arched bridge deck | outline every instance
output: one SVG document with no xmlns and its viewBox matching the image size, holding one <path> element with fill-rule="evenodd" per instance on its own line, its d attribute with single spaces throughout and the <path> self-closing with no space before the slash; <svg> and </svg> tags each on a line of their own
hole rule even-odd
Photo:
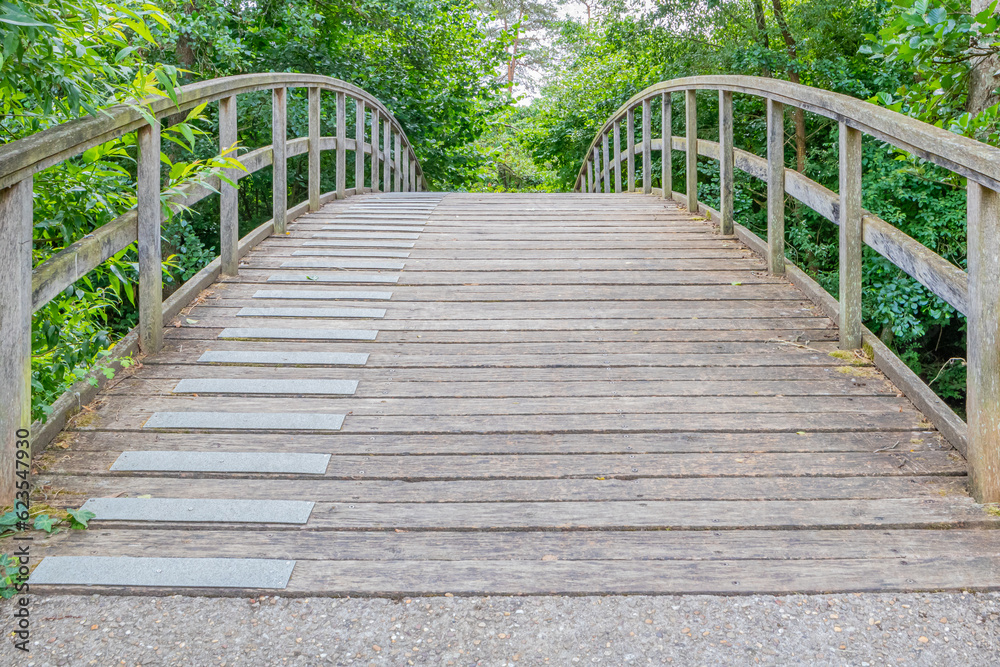
<svg viewBox="0 0 1000 667">
<path fill-rule="evenodd" d="M 645 195 L 396 193 L 350 197 L 304 215 L 244 257 L 238 277 L 217 282 L 165 329 L 163 350 L 108 387 L 39 460 L 38 494 L 52 504 L 92 507 L 99 516 L 88 531 L 69 531 L 39 545 L 46 556 L 32 588 L 48 591 L 340 594 L 729 593 L 991 588 L 1000 585 L 1000 526 L 966 494 L 966 463 L 879 370 L 852 354 L 836 356 L 836 325 L 785 278 L 769 276 L 763 258 L 669 200 Z"/>
</svg>

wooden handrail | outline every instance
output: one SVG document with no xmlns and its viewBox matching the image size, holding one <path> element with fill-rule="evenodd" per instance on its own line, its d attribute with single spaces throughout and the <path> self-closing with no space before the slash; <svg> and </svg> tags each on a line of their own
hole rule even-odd
<svg viewBox="0 0 1000 667">
<path fill-rule="evenodd" d="M 0 147 L 0 439 L 0 505 L 12 503 L 16 486 L 17 439 L 31 427 L 30 390 L 31 314 L 114 254 L 138 242 L 139 346 L 144 353 L 157 353 L 162 343 L 163 313 L 160 239 L 161 224 L 160 123 L 150 124 L 135 105 L 118 105 L 97 116 L 71 121 Z M 284 73 L 262 73 L 219 78 L 178 88 L 176 102 L 157 96 L 141 103 L 158 120 L 210 102 L 219 102 L 220 152 L 235 144 L 237 133 L 237 95 L 255 91 L 272 90 L 272 143 L 238 157 L 245 171 L 233 169 L 227 175 L 234 181 L 270 165 L 273 170 L 273 233 L 284 233 L 286 223 L 306 210 L 315 211 L 328 200 L 363 192 L 426 190 L 427 183 L 412 146 L 399 122 L 382 103 L 360 88 L 326 76 Z M 137 133 L 137 206 L 99 228 L 32 269 L 32 181 L 36 173 L 132 131 Z M 167 204 L 176 211 L 220 191 L 220 262 L 217 272 L 231 276 L 237 273 L 239 252 L 236 188 L 214 177 L 208 184 L 183 187 Z M 309 136 L 287 141 L 287 88 L 308 88 Z M 309 157 L 307 200 L 290 208 L 287 203 L 287 158 L 306 153 Z M 320 91 L 336 93 L 336 137 L 320 136 Z M 325 194 L 320 193 L 320 153 L 324 150 L 336 150 L 336 190 Z M 354 138 L 346 138 L 346 98 L 356 103 L 356 132 Z M 347 152 L 354 152 L 356 188 L 346 189 Z M 365 187 L 364 155 L 371 155 L 370 187 Z M 378 165 L 383 164 L 381 185 Z"/>
<path fill-rule="evenodd" d="M 1000 502 L 1000 251 L 1000 149 L 848 96 L 775 79 L 735 76 L 704 76 L 659 82 L 635 95 L 608 118 L 590 143 L 573 188 L 587 192 L 611 192 L 611 177 L 614 170 L 615 191 L 622 192 L 621 163 L 626 163 L 627 191 L 635 191 L 635 155 L 641 155 L 643 192 L 651 193 L 651 151 L 683 150 L 686 155 L 686 196 L 677 195 L 695 215 L 700 210 L 697 190 L 697 156 L 709 157 L 720 162 L 720 210 L 716 213 L 722 234 L 733 234 L 733 170 L 738 169 L 768 182 L 766 259 L 771 274 L 784 274 L 787 261 L 784 251 L 784 197 L 788 194 L 839 226 L 839 299 L 838 310 L 840 347 L 847 350 L 861 348 L 865 336 L 861 310 L 862 278 L 861 246 L 865 243 L 967 317 L 967 435 L 962 444 L 967 458 L 972 494 L 981 502 Z M 861 138 L 865 133 L 941 166 L 968 179 L 968 272 L 961 269 L 861 206 Z M 840 136 L 838 194 L 784 165 L 784 106 L 800 108 L 838 121 Z M 767 103 L 767 158 L 733 148 L 732 93 L 762 97 Z M 697 93 L 700 89 L 719 92 L 719 143 L 697 139 Z M 687 136 L 671 136 L 671 94 L 684 93 Z M 670 138 L 650 139 L 653 100 L 660 99 L 662 126 Z M 662 196 L 674 198 L 671 160 L 663 158 Z M 642 107 L 642 145 L 635 146 L 634 117 L 637 107 Z M 622 156 L 618 131 L 623 118 L 627 124 L 627 149 Z M 614 132 L 615 155 L 608 159 L 608 132 Z M 959 421 L 953 412 L 941 418 L 951 424 Z M 924 383 L 915 381 L 916 391 L 931 392 Z"/>
</svg>

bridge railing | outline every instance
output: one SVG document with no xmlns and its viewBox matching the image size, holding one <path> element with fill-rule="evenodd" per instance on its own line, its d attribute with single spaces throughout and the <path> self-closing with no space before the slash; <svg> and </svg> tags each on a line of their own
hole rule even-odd
<svg viewBox="0 0 1000 667">
<path fill-rule="evenodd" d="M 623 172 L 626 191 L 636 191 L 636 155 L 640 160 L 642 192 L 652 194 L 652 152 L 684 151 L 686 158 L 686 193 L 673 192 L 672 159 L 661 159 L 662 197 L 680 200 L 692 213 L 703 213 L 718 221 L 721 234 L 735 234 L 766 258 L 770 274 L 786 274 L 838 321 L 841 349 L 865 348 L 879 366 L 967 458 L 972 494 L 981 502 L 1000 502 L 1000 149 L 949 132 L 849 96 L 775 79 L 737 76 L 706 76 L 677 79 L 654 84 L 631 98 L 608 119 L 589 146 L 574 189 L 594 193 L 623 191 Z M 862 325 L 862 243 L 869 246 L 967 317 L 967 425 L 878 339 Z M 968 271 L 964 271 L 862 207 L 862 166 L 861 141 L 865 133 L 967 178 Z M 784 257 L 784 205 L 786 193 L 839 226 L 839 303 Z M 784 108 L 787 104 L 839 122 L 839 192 L 835 193 L 784 164 Z M 733 148 L 733 93 L 752 95 L 766 100 L 767 158 Z M 734 221 L 734 169 L 767 181 L 767 242 Z M 716 211 L 698 203 L 697 156 L 718 160 L 720 171 L 720 209 Z M 697 138 L 697 94 L 698 90 L 717 91 L 719 98 L 719 143 Z M 684 96 L 686 136 L 652 137 L 653 114 L 659 112 L 665 135 L 672 126 L 672 93 Z M 641 110 L 641 141 L 636 144 L 634 128 L 636 111 Z M 626 146 L 621 150 L 621 124 L 626 124 Z"/>
<path fill-rule="evenodd" d="M 157 123 L 151 125 L 135 106 L 123 105 L 108 109 L 105 114 L 71 121 L 0 147 L 0 506 L 13 500 L 17 443 L 31 426 L 31 315 L 72 284 L 117 253 L 138 241 L 138 327 L 129 344 L 118 344 L 119 353 L 136 347 L 149 354 L 161 348 L 163 324 L 220 275 L 236 276 L 240 257 L 267 235 L 284 233 L 287 222 L 334 199 L 370 191 L 410 191 L 427 189 L 422 169 L 401 125 L 382 103 L 360 88 L 326 76 L 283 73 L 262 73 L 221 78 L 196 83 L 177 89 L 177 104 L 163 96 L 142 101 Z M 164 302 L 162 297 L 161 224 L 160 120 L 206 103 L 219 102 L 219 153 L 229 150 L 237 141 L 237 97 L 244 93 L 272 90 L 272 143 L 237 157 L 245 171 L 231 169 L 227 175 L 233 182 L 270 165 L 273 171 L 273 218 L 240 240 L 238 236 L 237 188 L 215 177 L 205 185 L 189 186 L 171 199 L 170 207 L 190 206 L 218 191 L 220 195 L 220 256 Z M 132 131 L 137 133 L 137 206 L 79 240 L 36 267 L 32 267 L 33 175 L 43 170 Z M 287 89 L 308 89 L 308 136 L 287 140 Z M 287 159 L 308 153 L 308 198 L 290 208 L 287 203 Z M 336 93 L 336 136 L 321 136 L 321 90 Z M 320 152 L 336 151 L 335 191 L 321 193 Z M 355 100 L 355 137 L 346 137 L 346 98 Z M 347 152 L 354 152 L 355 188 L 346 189 Z M 50 418 L 45 428 L 49 441 L 66 420 L 65 409 L 58 419 Z M 34 426 L 31 443 L 37 445 L 39 424 Z M 370 156 L 370 172 L 366 172 L 365 157 Z"/>
</svg>

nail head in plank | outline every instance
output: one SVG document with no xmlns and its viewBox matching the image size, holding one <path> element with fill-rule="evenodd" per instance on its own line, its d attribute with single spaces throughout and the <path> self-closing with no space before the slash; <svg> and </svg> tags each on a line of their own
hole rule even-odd
<svg viewBox="0 0 1000 667">
<path fill-rule="evenodd" d="M 205 499 L 169 498 L 91 498 L 83 506 L 83 510 L 93 512 L 97 521 L 203 522 L 226 523 L 306 524 L 314 506 L 313 501 L 285 500 Z"/>
<path fill-rule="evenodd" d="M 368 353 L 331 353 L 309 352 L 261 351 L 205 351 L 198 360 L 199 363 L 237 364 L 315 366 L 352 365 L 360 366 L 366 364 L 369 357 Z"/>
<path fill-rule="evenodd" d="M 206 378 L 202 379 L 181 379 L 174 388 L 172 393 L 209 394 L 223 393 L 228 394 L 284 394 L 301 395 L 305 394 L 322 395 L 352 395 L 356 393 L 358 381 L 354 380 L 280 379 L 243 379 Z"/>
<path fill-rule="evenodd" d="M 344 414 L 322 413 L 267 413 L 261 412 L 247 413 L 225 412 L 155 412 L 142 426 L 146 429 L 209 429 L 232 430 L 252 430 L 337 431 L 341 429 L 345 418 Z"/>
<path fill-rule="evenodd" d="M 373 308 L 325 308 L 321 307 L 301 308 L 266 308 L 244 307 L 237 313 L 237 317 L 283 317 L 306 318 L 381 318 L 385 316 L 386 310 Z"/>
<path fill-rule="evenodd" d="M 166 558 L 79 556 L 51 556 L 43 559 L 31 575 L 30 585 L 88 585 L 162 587 L 285 589 L 296 563 L 291 560 L 223 558 Z"/>
<path fill-rule="evenodd" d="M 127 451 L 120 454 L 110 469 L 114 471 L 200 472 L 309 474 L 324 475 L 332 455 L 315 453 L 225 452 L 145 451 Z"/>
<path fill-rule="evenodd" d="M 391 298 L 393 292 L 365 291 L 342 291 L 278 290 L 258 290 L 251 298 L 282 299 L 353 300 L 387 300 Z"/>
</svg>

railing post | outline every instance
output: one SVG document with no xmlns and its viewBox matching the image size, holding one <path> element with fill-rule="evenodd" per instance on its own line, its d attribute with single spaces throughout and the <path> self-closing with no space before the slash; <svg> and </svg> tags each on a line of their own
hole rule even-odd
<svg viewBox="0 0 1000 667">
<path fill-rule="evenodd" d="M 697 176 L 697 102 L 695 89 L 685 90 L 686 132 L 686 183 L 687 207 L 690 212 L 697 214 L 699 210 L 698 205 Z"/>
<path fill-rule="evenodd" d="M 398 133 L 393 133 L 394 155 L 393 159 L 394 177 L 394 190 L 398 192 L 402 191 L 401 155 L 401 135 Z"/>
<path fill-rule="evenodd" d="M 160 194 L 160 123 L 140 127 L 137 133 L 137 236 L 139 277 L 138 282 L 139 334 L 140 346 L 144 354 L 154 354 L 161 349 L 163 324 L 162 313 L 161 211 Z"/>
<path fill-rule="evenodd" d="M 969 180 L 967 186 L 968 268 L 967 351 L 967 395 L 968 441 L 966 454 L 972 495 L 978 503 L 1000 503 L 1000 286 L 1000 200 L 1000 193 Z"/>
<path fill-rule="evenodd" d="M 862 132 L 840 122 L 839 127 L 839 232 L 839 347 L 844 350 L 860 349 L 862 342 L 862 246 L 863 242 L 862 211 Z"/>
<path fill-rule="evenodd" d="M 767 147 L 768 169 L 767 191 L 768 251 L 768 268 L 773 275 L 783 275 L 785 271 L 784 240 L 784 200 L 785 196 L 784 179 L 784 132 L 783 103 L 767 99 Z"/>
<path fill-rule="evenodd" d="M 336 134 L 337 138 L 336 161 L 336 198 L 341 199 L 346 198 L 346 95 L 342 92 L 337 92 L 336 97 Z"/>
<path fill-rule="evenodd" d="M 652 118 L 651 109 L 651 101 L 648 99 L 642 101 L 642 148 L 643 162 L 642 166 L 643 182 L 643 193 L 649 195 L 652 191 L 651 175 L 652 171 L 651 142 Z"/>
<path fill-rule="evenodd" d="M 391 123 L 389 119 L 384 119 L 383 124 L 383 192 L 390 192 L 392 189 L 391 172 Z"/>
<path fill-rule="evenodd" d="M 272 201 L 273 226 L 275 234 L 284 234 L 286 230 L 287 212 L 287 153 L 286 149 L 287 131 L 287 119 L 286 88 L 275 88 L 272 92 Z"/>
<path fill-rule="evenodd" d="M 320 207 L 321 186 L 320 181 L 320 158 L 321 152 L 320 148 L 321 134 L 320 122 L 321 116 L 321 90 L 317 87 L 309 87 L 308 92 L 308 194 L 310 211 L 318 211 Z"/>
<path fill-rule="evenodd" d="M 356 144 L 355 155 L 355 186 L 356 194 L 361 194 L 364 189 L 365 171 L 365 154 L 364 150 L 366 117 L 365 104 L 363 100 L 359 98 L 355 98 L 356 111 L 355 130 L 355 140 Z"/>
<path fill-rule="evenodd" d="M 0 443 L 0 505 L 12 505 L 15 499 L 16 479 L 17 440 L 26 438 L 26 430 L 18 434 L 19 429 L 28 429 L 31 424 L 31 394 L 32 240 L 33 209 L 32 194 L 32 176 L 0 191 L 0 325 L 0 435 L 3 439 Z"/>
<path fill-rule="evenodd" d="M 409 171 L 410 159 L 408 146 L 402 148 L 402 191 L 407 192 L 411 191 L 410 190 Z"/>
<path fill-rule="evenodd" d="M 620 121 L 616 120 L 613 125 L 614 170 L 615 174 L 615 193 L 622 193 L 622 185 L 621 144 L 620 135 L 621 125 Z"/>
<path fill-rule="evenodd" d="M 663 93 L 661 103 L 661 127 L 662 143 L 661 150 L 662 190 L 663 198 L 668 199 L 672 198 L 673 186 L 672 175 L 672 93 Z"/>
<path fill-rule="evenodd" d="M 606 132 L 602 133 L 603 167 L 603 171 L 602 176 L 604 193 L 611 193 L 611 170 L 609 144 L 609 138 Z"/>
<path fill-rule="evenodd" d="M 734 162 L 732 93 L 728 91 L 719 91 L 719 126 L 720 160 L 720 233 L 724 235 L 732 235 L 734 231 Z"/>
<path fill-rule="evenodd" d="M 593 167 L 592 160 L 588 157 L 585 162 L 586 162 L 585 188 L 584 192 L 590 194 L 592 187 L 592 177 Z"/>
<path fill-rule="evenodd" d="M 627 153 L 626 157 L 627 167 L 627 186 L 628 192 L 635 192 L 635 147 L 634 108 L 629 108 L 626 113 L 626 149 Z"/>
<path fill-rule="evenodd" d="M 371 190 L 376 193 L 381 191 L 379 184 L 379 139 L 380 135 L 379 118 L 379 114 L 378 110 L 373 108 L 371 111 L 371 157 L 370 168 Z"/>
<path fill-rule="evenodd" d="M 238 263 L 237 250 L 239 237 L 238 222 L 238 188 L 220 181 L 220 240 L 221 272 L 222 276 L 236 276 L 238 272 Z M 237 143 L 237 99 L 235 95 L 219 99 L 219 135 L 220 153 L 232 148 Z M 226 172 L 227 177 L 236 182 L 239 177 L 238 170 L 229 168 Z M 234 152 L 230 157 L 236 157 Z"/>
<path fill-rule="evenodd" d="M 413 192 L 418 190 L 418 183 L 416 173 L 416 166 L 417 162 L 415 152 L 409 162 L 409 191 Z"/>
</svg>

